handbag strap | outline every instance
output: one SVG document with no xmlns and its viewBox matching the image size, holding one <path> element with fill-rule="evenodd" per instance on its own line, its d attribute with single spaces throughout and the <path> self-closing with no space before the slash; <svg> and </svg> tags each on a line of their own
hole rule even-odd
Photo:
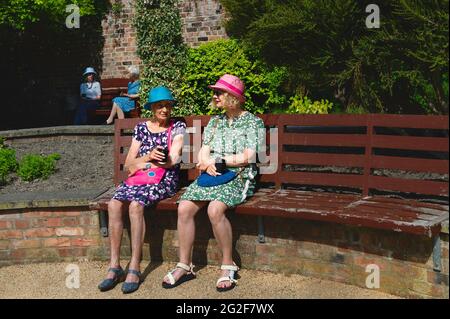
<svg viewBox="0 0 450 319">
<path fill-rule="evenodd" d="M 168 149 L 170 152 L 171 144 L 172 144 L 171 137 L 172 129 L 174 125 L 174 121 L 172 120 L 171 119 L 170 124 L 168 131 Z"/>
</svg>

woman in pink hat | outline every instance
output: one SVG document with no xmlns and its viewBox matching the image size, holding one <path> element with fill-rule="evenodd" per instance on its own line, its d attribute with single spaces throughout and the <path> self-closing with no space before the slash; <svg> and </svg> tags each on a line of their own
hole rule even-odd
<svg viewBox="0 0 450 319">
<path fill-rule="evenodd" d="M 258 151 L 258 146 L 264 141 L 265 135 L 264 123 L 261 119 L 243 109 L 245 85 L 238 77 L 227 74 L 219 79 L 216 84 L 208 86 L 213 90 L 212 105 L 223 110 L 224 114 L 213 116 L 205 129 L 197 167 L 203 172 L 201 176 L 189 186 L 180 200 L 178 210 L 178 228 L 180 251 L 180 261 L 172 271 L 167 274 L 162 284 L 164 288 L 173 288 L 184 282 L 195 278 L 192 262 L 192 251 L 195 235 L 195 228 L 194 217 L 201 208 L 206 207 L 216 240 L 222 252 L 222 259 L 221 274 L 216 284 L 216 288 L 220 292 L 233 289 L 237 282 L 235 276 L 238 268 L 232 259 L 232 227 L 225 214 L 225 210 L 240 204 L 247 198 L 253 195 L 255 187 L 256 165 L 256 155 Z"/>
</svg>

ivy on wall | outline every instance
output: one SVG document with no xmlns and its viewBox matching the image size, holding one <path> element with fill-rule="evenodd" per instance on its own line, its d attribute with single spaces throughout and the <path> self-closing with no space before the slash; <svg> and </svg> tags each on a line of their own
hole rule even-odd
<svg viewBox="0 0 450 319">
<path fill-rule="evenodd" d="M 164 85 L 171 89 L 178 101 L 182 79 L 182 74 L 186 61 L 187 48 L 183 41 L 182 34 L 182 25 L 178 7 L 179 0 L 137 0 L 135 4 L 136 8 L 136 14 L 134 20 L 134 25 L 137 35 L 137 53 L 141 60 L 143 65 L 141 73 L 141 93 L 141 105 L 145 104 L 149 90 L 153 87 L 160 85 Z M 183 105 L 182 101 L 179 101 L 178 105 L 173 111 L 174 115 L 187 115 L 189 112 Z M 149 116 L 149 112 L 144 111 L 142 116 Z"/>
</svg>

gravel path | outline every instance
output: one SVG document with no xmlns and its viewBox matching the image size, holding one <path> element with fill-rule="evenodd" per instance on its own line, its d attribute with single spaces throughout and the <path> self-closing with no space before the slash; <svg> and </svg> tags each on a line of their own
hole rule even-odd
<svg viewBox="0 0 450 319">
<path fill-rule="evenodd" d="M 146 269 L 147 277 L 139 290 L 131 295 L 123 295 L 119 285 L 113 290 L 102 294 L 96 287 L 106 273 L 108 263 L 102 262 L 76 262 L 80 270 L 80 289 L 68 289 L 65 284 L 66 278 L 69 274 L 64 271 L 69 263 L 19 265 L 0 268 L 0 299 L 7 298 L 19 299 L 25 298 L 112 298 L 187 299 L 239 299 L 243 298 L 254 299 L 266 298 L 273 299 L 349 298 L 354 299 L 397 299 L 398 297 L 370 290 L 343 284 L 295 275 L 288 276 L 266 272 L 241 269 L 239 284 L 234 290 L 224 293 L 217 293 L 214 286 L 219 274 L 217 267 L 208 266 L 199 270 L 197 278 L 174 289 L 166 290 L 161 287 L 162 278 L 174 265 L 169 263 L 155 264 L 141 264 L 142 270 Z"/>
</svg>

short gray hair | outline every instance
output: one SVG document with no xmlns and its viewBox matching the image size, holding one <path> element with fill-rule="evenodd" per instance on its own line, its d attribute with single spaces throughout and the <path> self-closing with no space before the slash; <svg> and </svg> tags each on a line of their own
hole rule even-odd
<svg viewBox="0 0 450 319">
<path fill-rule="evenodd" d="M 139 76 L 139 67 L 137 66 L 130 66 L 128 69 L 129 73 L 133 74 L 134 75 Z"/>
</svg>

